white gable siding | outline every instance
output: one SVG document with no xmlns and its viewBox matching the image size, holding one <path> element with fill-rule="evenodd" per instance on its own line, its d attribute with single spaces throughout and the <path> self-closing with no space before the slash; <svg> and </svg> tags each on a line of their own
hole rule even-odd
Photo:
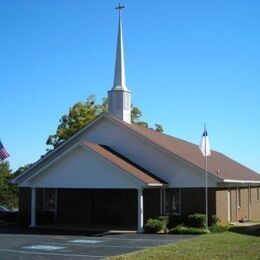
<svg viewBox="0 0 260 260">
<path fill-rule="evenodd" d="M 111 163 L 94 152 L 87 149 L 79 145 L 70 151 L 64 156 L 59 159 L 45 169 L 36 176 L 21 185 L 21 186 L 62 188 L 137 188 L 143 186 L 143 183 Z"/>
<path fill-rule="evenodd" d="M 106 118 L 103 118 L 79 137 L 83 140 L 86 140 L 90 142 L 107 145 L 140 165 L 165 180 L 173 187 L 204 187 L 205 183 L 205 173 L 201 170 L 187 163 L 180 159 L 174 157 L 168 153 L 162 150 L 155 145 L 134 133 L 134 132 L 121 125 Z M 210 187 L 216 187 L 217 178 L 209 175 L 208 183 Z"/>
</svg>

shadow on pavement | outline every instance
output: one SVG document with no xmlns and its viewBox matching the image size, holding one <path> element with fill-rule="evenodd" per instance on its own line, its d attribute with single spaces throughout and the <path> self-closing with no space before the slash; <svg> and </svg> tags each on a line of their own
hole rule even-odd
<svg viewBox="0 0 260 260">
<path fill-rule="evenodd" d="M 15 223 L 11 223 L 1 222 L 0 220 L 0 234 L 29 234 L 48 235 L 67 235 L 86 236 L 92 236 L 97 235 L 102 232 L 80 230 L 59 230 L 44 228 L 27 228 L 21 227 L 17 224 Z M 106 230 L 103 231 L 106 232 Z"/>
</svg>

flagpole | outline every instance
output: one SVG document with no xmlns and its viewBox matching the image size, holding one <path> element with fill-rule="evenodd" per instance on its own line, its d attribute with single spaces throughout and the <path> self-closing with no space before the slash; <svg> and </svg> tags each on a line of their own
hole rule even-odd
<svg viewBox="0 0 260 260">
<path fill-rule="evenodd" d="M 206 214 L 206 229 L 208 229 L 208 176 L 207 171 L 208 173 L 207 167 L 208 169 L 207 154 L 207 138 L 205 138 L 205 200 L 206 206 L 205 204 L 206 208 L 205 206 Z M 204 124 L 204 133 L 206 130 L 206 124 Z"/>
</svg>

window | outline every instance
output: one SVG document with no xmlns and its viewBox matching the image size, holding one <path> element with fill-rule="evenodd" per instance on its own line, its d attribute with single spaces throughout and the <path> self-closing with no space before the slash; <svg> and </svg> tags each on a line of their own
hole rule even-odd
<svg viewBox="0 0 260 260">
<path fill-rule="evenodd" d="M 56 189 L 44 189 L 43 192 L 43 210 L 46 211 L 56 211 L 56 207 L 57 193 Z"/>
<path fill-rule="evenodd" d="M 257 189 L 257 201 L 260 201 L 260 188 L 258 186 Z"/>
<path fill-rule="evenodd" d="M 168 189 L 166 189 L 166 193 L 165 208 L 165 213 L 167 214 L 171 214 L 175 213 L 180 214 L 180 189 L 170 188 Z"/>
</svg>

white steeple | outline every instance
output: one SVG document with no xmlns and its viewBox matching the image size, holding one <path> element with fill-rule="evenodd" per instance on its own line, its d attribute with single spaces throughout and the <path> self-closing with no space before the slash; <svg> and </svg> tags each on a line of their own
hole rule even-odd
<svg viewBox="0 0 260 260">
<path fill-rule="evenodd" d="M 117 42 L 117 47 L 115 64 L 114 83 L 112 89 L 108 93 L 108 111 L 110 114 L 115 116 L 128 123 L 131 123 L 131 92 L 127 89 L 126 84 L 125 72 L 124 51 L 123 46 L 122 23 L 121 10 L 125 7 L 119 4 L 119 6 L 115 8 L 118 9 L 119 13 L 118 37 Z"/>
<path fill-rule="evenodd" d="M 122 26 L 122 22 L 121 13 L 119 10 L 119 17 L 118 32 L 117 47 L 116 56 L 115 65 L 114 82 L 113 89 L 123 89 L 127 90 L 125 76 L 125 69 L 124 54 L 123 43 Z M 119 3 L 119 7 L 116 8 L 123 8 Z"/>
</svg>

